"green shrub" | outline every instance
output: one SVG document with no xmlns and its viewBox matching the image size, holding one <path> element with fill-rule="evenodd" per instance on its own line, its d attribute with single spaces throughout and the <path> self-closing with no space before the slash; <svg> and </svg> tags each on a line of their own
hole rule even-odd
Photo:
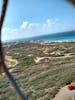
<svg viewBox="0 0 75 100">
<path fill-rule="evenodd" d="M 31 57 L 24 57 L 18 60 L 20 61 L 19 65 L 21 67 L 25 67 L 31 65 L 35 64 L 34 63 L 34 59 Z"/>
</svg>

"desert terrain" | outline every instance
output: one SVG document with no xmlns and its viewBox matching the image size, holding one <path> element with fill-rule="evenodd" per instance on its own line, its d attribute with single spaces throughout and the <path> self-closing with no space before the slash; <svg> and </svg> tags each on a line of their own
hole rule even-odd
<svg viewBox="0 0 75 100">
<path fill-rule="evenodd" d="M 52 100 L 62 87 L 63 87 L 72 82 L 75 82 L 75 42 L 53 42 L 35 41 L 31 41 L 29 42 L 20 42 L 8 43 L 4 43 L 3 46 L 5 53 L 6 63 L 9 70 L 12 74 L 14 77 L 16 81 L 19 85 L 22 91 L 27 95 L 29 100 Z M 15 91 L 6 75 L 4 73 L 0 73 L 0 100 L 19 100 L 19 99 Z"/>
</svg>

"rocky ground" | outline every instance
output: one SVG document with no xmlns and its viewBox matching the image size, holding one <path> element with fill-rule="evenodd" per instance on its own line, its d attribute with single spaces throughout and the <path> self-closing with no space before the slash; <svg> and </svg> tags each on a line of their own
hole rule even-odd
<svg viewBox="0 0 75 100">
<path fill-rule="evenodd" d="M 35 41 L 31 42 L 11 43 L 3 44 L 3 46 L 5 50 L 5 55 L 9 57 L 9 56 L 13 58 L 12 59 L 17 61 L 19 63 L 16 63 L 15 68 L 11 71 L 11 72 L 14 77 L 16 81 L 19 85 L 22 91 L 28 96 L 29 100 L 52 100 L 58 92 L 60 88 L 66 85 L 67 84 L 75 81 L 75 42 L 63 42 L 59 43 L 55 42 L 50 43 L 46 42 L 38 42 Z M 0 76 L 0 100 L 19 100 L 19 98 L 16 93 L 10 82 L 6 76 L 1 73 Z M 6 61 L 7 66 L 9 63 L 10 67 L 9 70 L 15 63 L 15 61 L 13 64 L 9 58 Z"/>
</svg>

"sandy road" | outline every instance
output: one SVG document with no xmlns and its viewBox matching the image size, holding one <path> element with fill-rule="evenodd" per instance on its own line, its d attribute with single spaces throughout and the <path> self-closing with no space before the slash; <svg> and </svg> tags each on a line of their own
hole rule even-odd
<svg viewBox="0 0 75 100">
<path fill-rule="evenodd" d="M 11 59 L 13 58 L 10 56 L 5 56 L 5 59 L 10 61 L 14 61 L 15 63 L 13 65 L 9 65 L 12 67 L 9 68 L 9 72 L 15 71 L 13 70 L 17 67 L 15 67 L 18 63 L 19 62 L 15 59 Z M 4 71 L 2 71 L 2 75 L 5 75 Z"/>
<path fill-rule="evenodd" d="M 64 58 L 75 56 L 75 55 L 69 55 L 72 53 L 67 53 L 69 54 L 65 54 L 64 56 L 52 57 L 37 57 L 33 60 L 37 63 L 38 63 L 42 60 L 48 58 L 48 59 L 61 58 L 61 59 Z"/>
</svg>

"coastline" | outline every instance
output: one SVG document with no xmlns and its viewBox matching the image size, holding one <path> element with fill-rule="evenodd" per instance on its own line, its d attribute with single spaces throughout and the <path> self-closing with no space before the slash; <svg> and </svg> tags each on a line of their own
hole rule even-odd
<svg viewBox="0 0 75 100">
<path fill-rule="evenodd" d="M 68 31 L 70 32 L 65 32 L 57 33 L 53 34 L 55 33 L 51 34 L 49 34 L 37 36 L 27 37 L 24 36 L 24 37 L 17 38 L 17 36 L 14 40 L 13 37 L 10 41 L 10 37 L 8 40 L 2 40 L 3 43 L 14 42 L 24 42 L 33 41 L 37 41 L 50 42 L 75 42 L 75 31 Z"/>
<path fill-rule="evenodd" d="M 17 43 L 29 43 L 27 42 L 32 43 L 68 43 L 75 42 L 75 40 L 71 40 L 59 41 L 61 40 L 55 41 L 49 41 L 37 40 L 24 41 L 20 40 L 22 41 L 6 41 L 5 43 L 5 41 L 1 43 L 6 44 L 12 43 L 10 44 Z"/>
</svg>

